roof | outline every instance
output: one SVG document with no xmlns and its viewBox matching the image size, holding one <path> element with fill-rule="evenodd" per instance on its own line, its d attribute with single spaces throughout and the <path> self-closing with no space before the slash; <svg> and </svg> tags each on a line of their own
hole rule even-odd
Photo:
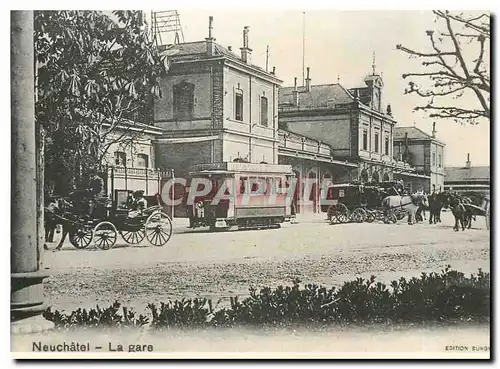
<svg viewBox="0 0 500 369">
<path fill-rule="evenodd" d="M 443 145 L 445 144 L 439 140 L 431 135 L 420 129 L 416 127 L 394 127 L 393 136 L 394 134 L 394 140 L 400 140 L 404 139 L 406 134 L 408 134 L 408 139 L 419 140 L 432 140 L 440 143 Z"/>
<path fill-rule="evenodd" d="M 353 97 L 339 84 L 326 84 L 322 85 L 311 85 L 309 92 L 303 87 L 298 88 L 299 92 L 299 107 L 314 108 L 328 107 L 337 104 L 348 104 L 354 101 Z M 283 87 L 279 89 L 279 105 L 286 104 L 294 105 L 293 96 L 294 87 Z"/>
<path fill-rule="evenodd" d="M 393 132 L 394 136 L 394 139 L 404 139 L 406 134 L 408 134 L 408 138 L 411 139 L 433 139 L 432 135 L 429 134 L 416 127 L 395 127 Z"/>
<path fill-rule="evenodd" d="M 241 62 L 243 62 L 240 56 L 224 47 L 214 42 L 214 56 L 208 56 L 207 53 L 207 41 L 196 41 L 194 42 L 189 42 L 170 45 L 166 45 L 164 49 L 160 51 L 160 55 L 166 55 L 170 58 L 192 56 L 197 58 L 197 59 L 203 56 L 209 58 L 215 56 L 224 57 Z M 254 64 L 249 64 L 249 66 L 269 75 L 277 78 L 275 75 Z"/>
<path fill-rule="evenodd" d="M 445 167 L 445 182 L 475 181 L 490 181 L 490 166 L 471 166 L 470 168 L 462 167 Z"/>
</svg>

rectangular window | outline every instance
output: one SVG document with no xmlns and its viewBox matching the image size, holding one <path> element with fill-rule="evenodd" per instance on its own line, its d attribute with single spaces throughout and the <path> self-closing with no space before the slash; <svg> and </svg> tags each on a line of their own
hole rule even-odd
<svg viewBox="0 0 500 369">
<path fill-rule="evenodd" d="M 441 154 L 439 155 L 438 156 L 438 167 L 441 168 L 442 166 L 442 158 Z"/>
<path fill-rule="evenodd" d="M 375 133 L 374 152 L 377 153 L 379 152 L 379 134 L 377 133 Z"/>
<path fill-rule="evenodd" d="M 268 127 L 268 100 L 266 97 L 262 96 L 261 99 L 261 125 Z"/>
<path fill-rule="evenodd" d="M 434 151 L 432 154 L 432 166 L 435 166 L 436 164 L 436 155 Z"/>
<path fill-rule="evenodd" d="M 144 154 L 138 154 L 137 157 L 137 166 L 141 168 L 148 168 L 149 166 L 149 159 L 148 155 Z"/>
<path fill-rule="evenodd" d="M 385 155 L 389 155 L 389 137 L 385 137 L 385 144 L 384 153 Z"/>
<path fill-rule="evenodd" d="M 239 121 L 243 121 L 243 94 L 239 92 L 236 92 L 235 101 L 235 120 Z"/>
<path fill-rule="evenodd" d="M 363 132 L 363 150 L 368 150 L 368 133 L 366 129 L 364 129 Z"/>
<path fill-rule="evenodd" d="M 126 154 L 125 152 L 117 151 L 115 153 L 115 165 L 120 166 L 125 166 L 126 164 Z"/>
</svg>

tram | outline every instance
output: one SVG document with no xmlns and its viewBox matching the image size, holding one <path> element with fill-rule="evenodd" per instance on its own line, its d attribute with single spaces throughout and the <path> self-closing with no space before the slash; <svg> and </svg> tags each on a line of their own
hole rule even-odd
<svg viewBox="0 0 500 369">
<path fill-rule="evenodd" d="M 210 230 L 240 228 L 265 228 L 280 227 L 280 224 L 292 218 L 292 196 L 288 196 L 288 188 L 294 175 L 290 165 L 264 164 L 232 162 L 197 165 L 191 174 L 185 192 L 185 198 L 191 228 L 210 226 Z M 210 187 L 204 191 L 205 186 Z"/>
</svg>

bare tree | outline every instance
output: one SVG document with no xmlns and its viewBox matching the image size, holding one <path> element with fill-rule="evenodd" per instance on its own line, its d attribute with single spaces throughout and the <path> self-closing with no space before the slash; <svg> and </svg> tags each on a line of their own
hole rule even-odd
<svg viewBox="0 0 500 369">
<path fill-rule="evenodd" d="M 436 17 L 435 21 L 438 25 L 443 26 L 443 30 L 429 30 L 425 32 L 429 39 L 431 48 L 427 52 L 413 50 L 402 45 L 397 45 L 397 49 L 407 53 L 412 58 L 421 58 L 424 71 L 407 73 L 402 75 L 403 79 L 410 79 L 408 88 L 404 90 L 406 94 L 415 94 L 425 99 L 426 103 L 416 107 L 415 111 L 430 111 L 430 117 L 443 118 L 450 118 L 462 123 L 477 124 L 481 119 L 490 118 L 490 24 L 490 14 L 469 15 L 438 10 L 433 12 Z"/>
</svg>

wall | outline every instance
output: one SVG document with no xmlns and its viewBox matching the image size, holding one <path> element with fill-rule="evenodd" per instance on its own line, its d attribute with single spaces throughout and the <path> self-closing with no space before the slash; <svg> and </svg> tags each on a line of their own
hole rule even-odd
<svg viewBox="0 0 500 369">
<path fill-rule="evenodd" d="M 203 69 L 199 68 L 181 69 L 173 67 L 170 74 L 161 80 L 160 85 L 163 97 L 155 100 L 154 109 L 154 114 L 155 126 L 171 131 L 197 129 L 206 129 L 211 127 L 212 123 L 212 75 L 207 67 Z M 191 120 L 175 120 L 173 114 L 173 89 L 175 85 L 182 82 L 192 83 L 194 86 L 194 98 L 193 115 Z"/>
<path fill-rule="evenodd" d="M 348 114 L 341 115 L 321 116 L 316 117 L 314 116 L 280 117 L 281 124 L 286 123 L 286 129 L 290 131 L 325 143 L 331 146 L 333 157 L 348 157 L 350 154 L 350 119 Z"/>
<path fill-rule="evenodd" d="M 431 175 L 431 189 L 433 188 L 432 186 L 435 185 L 436 190 L 444 189 L 444 178 L 445 180 L 444 171 L 444 147 L 432 141 L 430 145 L 431 159 L 430 167 Z M 432 156 L 433 152 L 435 155 L 435 164 L 432 160 Z M 441 157 L 441 163 L 440 160 L 440 155 Z"/>
<path fill-rule="evenodd" d="M 133 168 L 138 167 L 138 154 L 144 154 L 148 156 L 148 168 L 155 168 L 155 151 L 154 146 L 151 142 L 153 137 L 146 134 L 141 134 L 141 137 L 134 138 L 133 142 L 122 141 L 113 143 L 109 146 L 105 160 L 109 166 L 115 166 L 115 152 L 118 151 L 125 152 L 127 161 L 126 165 Z M 108 142 L 118 139 L 118 134 L 108 136 Z"/>
<path fill-rule="evenodd" d="M 358 139 L 359 155 L 362 158 L 367 158 L 392 162 L 393 160 L 393 145 L 392 124 L 384 121 L 384 120 L 376 116 L 369 115 L 362 111 L 360 114 L 359 121 Z M 363 147 L 363 133 L 366 129 L 368 136 L 368 145 L 365 151 Z M 387 156 L 385 153 L 385 138 L 389 137 L 389 150 Z M 378 132 L 378 152 L 375 151 L 375 139 Z"/>
<path fill-rule="evenodd" d="M 156 159 L 159 167 L 163 168 L 174 169 L 176 177 L 187 174 L 191 169 L 193 165 L 197 164 L 210 163 L 213 161 L 213 156 L 217 151 L 222 152 L 221 146 L 222 144 L 221 140 L 212 141 L 188 143 L 163 143 L 157 144 L 157 155 Z M 214 161 L 220 161 L 220 159 Z"/>
<path fill-rule="evenodd" d="M 225 65 L 223 83 L 224 88 L 223 119 L 223 126 L 226 132 L 224 136 L 223 155 L 224 160 L 232 160 L 236 158 L 239 152 L 239 156 L 252 162 L 257 163 L 264 160 L 269 163 L 273 164 L 277 163 L 278 152 L 277 147 L 277 119 L 274 118 L 275 106 L 277 106 L 277 89 L 274 84 L 235 69 Z M 243 121 L 237 121 L 235 117 L 236 95 L 237 90 L 243 94 Z M 267 116 L 268 122 L 267 126 L 262 125 L 261 118 L 261 96 L 266 97 L 268 102 Z"/>
</svg>

